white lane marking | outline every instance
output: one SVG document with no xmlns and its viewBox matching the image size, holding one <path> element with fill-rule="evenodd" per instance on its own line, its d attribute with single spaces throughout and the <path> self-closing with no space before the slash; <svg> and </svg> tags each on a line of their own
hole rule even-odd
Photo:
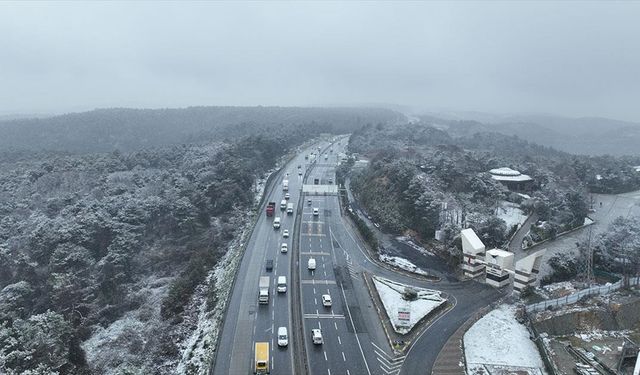
<svg viewBox="0 0 640 375">
<path fill-rule="evenodd" d="M 275 310 L 273 310 L 272 313 L 272 320 L 276 319 L 275 318 Z"/>
<path fill-rule="evenodd" d="M 313 290 L 313 294 L 316 294 L 316 290 L 314 286 Z"/>
<path fill-rule="evenodd" d="M 329 367 L 327 370 L 328 371 L 328 375 L 331 375 L 331 372 Z"/>
<path fill-rule="evenodd" d="M 323 271 L 325 278 L 327 275 L 326 271 Z"/>
<path fill-rule="evenodd" d="M 317 305 L 318 303 L 317 302 L 317 298 L 314 298 L 314 304 Z"/>
<path fill-rule="evenodd" d="M 338 341 L 340 345 L 342 345 L 340 336 L 338 336 Z"/>
<path fill-rule="evenodd" d="M 318 321 L 318 326 L 320 330 L 322 328 L 321 325 L 320 321 Z"/>
<path fill-rule="evenodd" d="M 372 375 L 370 370 L 365 356 L 359 339 L 355 329 L 355 324 L 353 323 L 353 319 L 351 314 L 346 296 L 346 294 L 342 285 L 343 284 L 340 284 L 340 288 L 342 292 L 344 300 L 346 303 L 345 304 L 354 333 L 361 355 L 367 371 L 368 375 Z"/>
<path fill-rule="evenodd" d="M 337 323 L 338 322 L 334 322 L 335 329 L 338 330 Z M 339 335 L 338 338 L 340 341 Z"/>
<path fill-rule="evenodd" d="M 327 358 L 327 356 L 326 351 L 323 351 L 325 361 L 329 360 Z"/>
<path fill-rule="evenodd" d="M 344 352 L 340 352 L 342 353 L 343 361 L 345 361 L 346 363 L 346 358 Z"/>
</svg>

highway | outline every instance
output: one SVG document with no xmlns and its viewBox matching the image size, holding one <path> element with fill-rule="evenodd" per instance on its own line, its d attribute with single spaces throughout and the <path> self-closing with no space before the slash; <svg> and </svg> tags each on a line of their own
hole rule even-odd
<svg viewBox="0 0 640 375">
<path fill-rule="evenodd" d="M 284 167 L 265 190 L 265 202 L 273 201 L 277 204 L 275 216 L 281 216 L 283 226 L 277 231 L 272 226 L 273 218 L 266 216 L 262 207 L 239 269 L 219 341 L 219 348 L 212 374 L 251 374 L 254 366 L 253 347 L 255 341 L 270 341 L 272 374 L 304 373 L 300 365 L 304 359 L 309 374 L 385 375 L 410 374 L 430 374 L 437 355 L 449 336 L 474 312 L 498 298 L 500 294 L 496 290 L 475 282 L 459 282 L 449 277 L 437 283 L 417 279 L 381 266 L 371 259 L 350 223 L 341 213 L 337 195 L 302 195 L 303 176 L 298 176 L 297 165 L 301 165 L 308 185 L 318 178 L 321 184 L 335 183 L 335 169 L 339 152 L 343 152 L 346 142 L 345 138 L 330 153 L 329 142 L 320 143 L 328 158 L 321 155 L 314 165 L 303 159 L 312 149 L 305 150 Z M 375 307 L 364 282 L 363 271 L 409 284 L 443 291 L 448 295 L 452 308 L 426 328 L 404 356 L 392 352 Z M 271 297 L 269 305 L 259 305 L 257 301 L 259 276 L 271 276 Z M 284 195 L 281 181 L 289 179 L 289 200 L 295 207 L 294 215 L 288 215 L 278 207 Z M 275 334 L 279 326 L 288 326 L 290 345 L 286 348 L 278 348 Z M 288 288 L 287 293 L 277 293 L 274 286 L 277 276 L 287 276 Z M 385 247 L 397 246 L 396 252 L 411 259 L 420 258 L 417 254 L 403 254 L 413 249 L 385 241 Z M 313 344 L 311 332 L 315 328 L 321 329 L 324 344 Z M 417 264 L 426 271 L 432 266 L 442 275 L 442 264 Z M 299 288 L 300 302 L 292 306 L 292 288 Z M 322 294 L 331 295 L 332 307 L 322 306 Z M 268 273 L 264 266 L 268 258 L 274 261 L 273 271 Z M 289 253 L 280 253 L 280 247 L 283 242 L 288 243 Z M 308 270 L 309 258 L 316 260 L 316 270 Z M 301 313 L 301 322 L 292 318 L 291 311 Z M 298 330 L 302 331 L 302 343 L 295 340 Z M 290 231 L 290 238 L 281 237 L 285 228 Z M 293 258 L 299 258 L 298 264 L 292 264 Z M 300 225 L 293 228 L 296 217 Z M 313 208 L 318 208 L 318 215 L 313 214 Z"/>
<path fill-rule="evenodd" d="M 261 208 L 254 228 L 249 240 L 237 274 L 230 301 L 222 327 L 221 336 L 212 373 L 221 375 L 232 374 L 253 374 L 254 358 L 254 341 L 266 341 L 270 343 L 271 357 L 270 365 L 272 373 L 287 374 L 294 374 L 293 352 L 297 343 L 291 343 L 289 347 L 281 348 L 277 346 L 276 333 L 279 326 L 286 326 L 291 335 L 292 328 L 290 315 L 291 307 L 290 289 L 286 293 L 276 293 L 276 276 L 287 276 L 288 289 L 292 287 L 290 272 L 291 268 L 290 254 L 292 246 L 293 226 L 295 215 L 287 215 L 285 211 L 280 209 L 280 203 L 285 193 L 282 189 L 282 180 L 289 179 L 290 202 L 297 206 L 300 197 L 302 177 L 298 175 L 298 164 L 306 168 L 304 156 L 308 149 L 288 162 L 273 179 L 273 185 L 265 187 L 265 205 Z M 270 276 L 271 280 L 269 305 L 261 305 L 257 303 L 258 289 L 258 280 L 260 276 Z M 273 217 L 266 217 L 265 206 L 268 201 L 276 202 L 276 211 Z M 273 228 L 273 220 L 278 215 L 282 221 L 281 228 L 277 230 Z M 272 272 L 266 272 L 266 259 L 274 260 L 274 266 Z M 287 243 L 290 251 L 286 253 L 280 253 L 281 243 Z M 283 233 L 286 228 L 290 233 L 289 238 L 283 238 Z"/>
</svg>

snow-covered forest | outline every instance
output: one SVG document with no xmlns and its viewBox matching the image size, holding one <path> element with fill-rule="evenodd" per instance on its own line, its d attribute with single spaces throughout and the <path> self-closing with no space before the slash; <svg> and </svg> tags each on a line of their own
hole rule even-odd
<svg viewBox="0 0 640 375">
<path fill-rule="evenodd" d="M 104 153 L 71 153 L 81 136 L 73 132 L 79 124 L 62 127 L 65 118 L 32 121 L 57 128 L 59 134 L 51 140 L 57 151 L 32 152 L 27 148 L 6 151 L 0 154 L 0 374 L 175 373 L 185 341 L 198 323 L 198 309 L 193 309 L 192 297 L 228 249 L 229 244 L 250 225 L 258 184 L 287 152 L 320 133 L 332 130 L 343 132 L 369 115 L 355 119 L 357 111 L 324 111 L 325 116 L 310 116 L 302 123 L 290 121 L 266 132 L 270 123 L 245 124 L 236 129 L 237 135 L 207 141 L 207 136 L 193 144 L 174 144 L 177 140 L 166 134 L 154 142 L 168 145 L 129 151 L 116 150 Z M 214 284 L 201 292 L 207 310 L 213 309 L 219 303 Z M 104 144 L 98 139 L 88 139 L 87 146 L 102 150 L 116 147 L 118 143 Z M 117 122 L 107 131 L 113 140 L 128 138 L 130 134 L 119 133 Z M 131 139 L 126 149 L 140 146 L 141 140 Z M 123 122 L 137 130 L 135 117 Z M 196 122 L 188 117 L 194 110 L 185 110 L 185 121 Z M 35 148 L 42 147 L 44 139 L 35 139 Z M 143 122 L 153 129 L 153 117 Z M 275 109 L 284 118 L 286 110 Z M 298 112 L 294 110 L 289 115 L 295 119 Z M 247 116 L 255 116 L 255 111 L 248 111 Z M 68 120 L 83 116 L 69 115 Z M 103 122 L 113 119 L 107 115 Z"/>
<path fill-rule="evenodd" d="M 632 161 L 625 158 L 576 156 L 527 142 L 516 137 L 496 133 L 452 134 L 422 122 L 400 126 L 370 126 L 353 133 L 349 145 L 350 150 L 371 160 L 366 168 L 353 173 L 351 185 L 357 197 L 374 220 L 391 232 L 410 234 L 427 240 L 433 238 L 436 230 L 442 230 L 444 243 L 459 256 L 458 231 L 463 226 L 472 226 L 488 247 L 503 246 L 516 229 L 516 225 L 509 226 L 496 214 L 507 201 L 517 204 L 524 213 L 537 213 L 539 222 L 532 227 L 528 242 L 538 242 L 583 224 L 589 209 L 588 192 L 616 189 L 626 191 L 640 189 L 640 175 L 631 166 Z M 501 167 L 510 167 L 532 177 L 535 182 L 529 191 L 514 192 L 492 178 L 488 171 Z M 623 185 L 614 182 L 624 180 Z"/>
</svg>

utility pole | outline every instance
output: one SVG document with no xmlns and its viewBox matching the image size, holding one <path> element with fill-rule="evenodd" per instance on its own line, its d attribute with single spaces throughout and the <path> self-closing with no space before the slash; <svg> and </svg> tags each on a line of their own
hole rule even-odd
<svg viewBox="0 0 640 375">
<path fill-rule="evenodd" d="M 583 252 L 584 260 L 583 258 L 582 281 L 588 286 L 586 287 L 591 287 L 591 285 L 594 281 L 593 266 L 593 249 L 591 245 L 592 237 L 592 225 L 590 225 L 588 230 L 586 247 Z"/>
</svg>

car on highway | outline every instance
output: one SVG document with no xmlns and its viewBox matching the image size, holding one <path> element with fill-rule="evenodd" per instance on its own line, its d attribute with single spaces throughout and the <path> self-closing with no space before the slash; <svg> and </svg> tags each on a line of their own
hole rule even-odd
<svg viewBox="0 0 640 375">
<path fill-rule="evenodd" d="M 316 262 L 315 258 L 310 258 L 308 261 L 308 269 L 311 270 L 315 270 L 316 268 Z"/>
<path fill-rule="evenodd" d="M 285 200 L 289 200 L 290 198 L 290 194 L 288 193 L 287 192 L 284 196 Z"/>
<path fill-rule="evenodd" d="M 323 339 L 321 331 L 321 329 L 312 329 L 312 340 L 313 344 L 323 344 Z"/>
<path fill-rule="evenodd" d="M 329 184 L 332 184 L 333 183 L 333 179 L 331 178 L 329 178 L 328 181 Z"/>
<path fill-rule="evenodd" d="M 279 327 L 277 331 L 277 338 L 278 346 L 282 347 L 286 347 L 288 344 L 288 336 L 287 327 Z"/>
<path fill-rule="evenodd" d="M 283 253 L 287 253 L 288 251 L 288 244 L 286 243 L 282 243 L 281 245 L 280 252 Z"/>
<path fill-rule="evenodd" d="M 322 303 L 324 307 L 330 307 L 332 306 L 332 302 L 331 297 L 329 294 L 325 294 L 323 295 L 322 296 Z"/>
<path fill-rule="evenodd" d="M 309 199 L 308 198 L 307 203 L 309 206 L 312 205 L 312 201 L 313 200 Z"/>
<path fill-rule="evenodd" d="M 284 229 L 282 234 L 284 238 L 288 238 L 289 237 L 289 233 L 288 229 Z"/>
<path fill-rule="evenodd" d="M 319 216 L 319 208 L 313 208 L 313 216 Z"/>
<path fill-rule="evenodd" d="M 271 272 L 273 269 L 273 260 L 269 259 L 267 260 L 266 261 L 266 270 L 267 272 Z"/>
</svg>

